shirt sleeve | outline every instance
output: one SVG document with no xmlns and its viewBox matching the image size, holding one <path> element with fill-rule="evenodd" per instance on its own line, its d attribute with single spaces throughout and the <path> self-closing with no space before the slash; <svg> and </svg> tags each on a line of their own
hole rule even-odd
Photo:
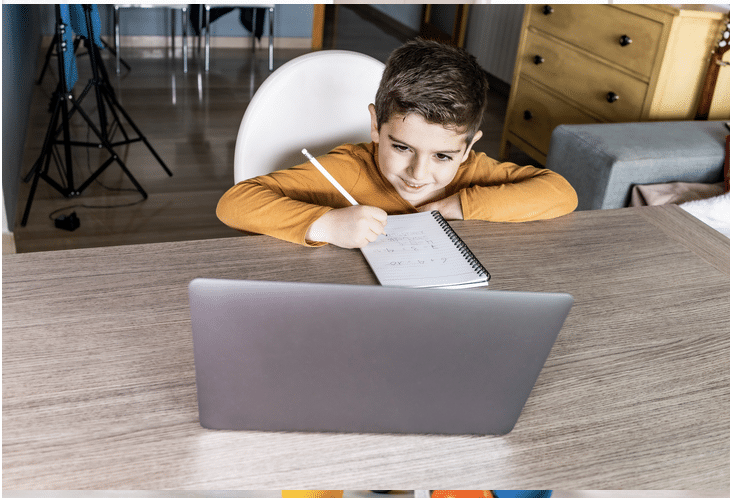
<svg viewBox="0 0 730 498">
<path fill-rule="evenodd" d="M 542 169 L 531 166 L 520 166 L 509 162 L 501 163 L 482 154 L 478 154 L 461 173 L 460 183 L 464 186 L 459 193 L 464 219 L 476 219 L 503 222 L 518 222 L 554 218 L 570 213 L 577 207 L 577 195 L 574 189 L 562 176 L 548 169 Z"/>
<path fill-rule="evenodd" d="M 240 182 L 227 191 L 218 202 L 216 214 L 221 221 L 230 227 L 243 231 L 263 234 L 299 244 L 311 246 L 321 246 L 325 243 L 306 241 L 305 236 L 310 226 L 324 214 L 332 209 L 317 196 L 317 192 L 322 190 L 322 186 L 315 181 L 315 173 L 321 176 L 319 172 L 303 165 L 287 170 L 279 171 Z"/>
<path fill-rule="evenodd" d="M 321 246 L 325 243 L 305 241 L 305 235 L 311 224 L 331 209 L 350 205 L 312 164 L 305 163 L 296 167 L 261 176 L 238 183 L 224 194 L 217 205 L 216 214 L 223 223 L 238 230 L 268 235 L 284 240 L 308 246 Z M 357 172 L 344 175 L 348 165 L 338 167 L 335 162 L 329 163 L 326 156 L 319 159 L 330 173 L 347 188 L 357 177 Z M 357 169 L 357 165 L 349 165 L 350 169 Z"/>
</svg>

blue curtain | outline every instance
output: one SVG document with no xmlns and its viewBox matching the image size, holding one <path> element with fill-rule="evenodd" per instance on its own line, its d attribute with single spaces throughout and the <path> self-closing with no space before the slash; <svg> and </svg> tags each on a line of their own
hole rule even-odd
<svg viewBox="0 0 730 498">
<path fill-rule="evenodd" d="M 85 38 L 89 38 L 87 30 L 85 13 L 82 5 L 78 4 L 72 4 L 66 7 L 70 7 L 71 25 L 75 33 Z M 101 23 L 97 5 L 90 5 L 91 9 L 91 16 L 92 29 L 94 33 L 94 42 L 99 48 L 103 48 L 100 36 L 101 30 Z"/>
<path fill-rule="evenodd" d="M 60 7 L 60 12 L 61 20 L 66 26 L 62 41 L 65 42 L 66 49 L 61 51 L 61 47 L 57 46 L 58 53 L 62 56 L 65 75 L 66 89 L 68 92 L 73 88 L 78 78 L 76 59 L 73 49 L 73 31 L 71 28 L 71 19 L 69 5 L 63 3 Z"/>
<path fill-rule="evenodd" d="M 63 36 L 63 40 L 66 44 L 66 50 L 61 52 L 63 58 L 66 86 L 66 91 L 71 91 L 78 79 L 78 73 L 76 59 L 73 49 L 73 37 L 74 33 L 85 38 L 89 37 L 84 9 L 82 5 L 76 4 L 60 4 L 61 21 L 67 26 Z M 103 49 L 103 47 L 100 36 L 101 28 L 101 23 L 98 9 L 96 5 L 92 5 L 90 14 L 95 45 Z"/>
</svg>

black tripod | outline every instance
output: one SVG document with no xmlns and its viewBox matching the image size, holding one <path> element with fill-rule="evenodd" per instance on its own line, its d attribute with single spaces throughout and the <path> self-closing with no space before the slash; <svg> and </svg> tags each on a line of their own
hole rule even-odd
<svg viewBox="0 0 730 498">
<path fill-rule="evenodd" d="M 25 183 L 33 179 L 21 226 L 26 225 L 39 179 L 42 179 L 67 198 L 78 196 L 112 163 L 116 162 L 145 200 L 148 196 L 113 148 L 117 146 L 143 141 L 168 175 L 173 176 L 171 172 L 117 100 L 111 85 L 98 48 L 95 43 L 91 16 L 92 8 L 89 4 L 83 6 L 88 36 L 85 39 L 92 71 L 92 77 L 77 100 L 67 89 L 64 61 L 66 57 L 74 57 L 73 48 L 69 47 L 64 35 L 69 27 L 64 23 L 60 5 L 56 5 L 57 26 L 56 36 L 59 76 L 59 83 L 51 101 L 52 117 L 47 130 L 41 155 L 24 179 Z M 110 157 L 80 186 L 75 187 L 71 152 L 71 146 L 80 146 L 105 149 L 110 153 Z M 69 122 L 75 111 L 80 114 L 99 141 L 95 143 L 75 141 L 71 140 Z M 98 128 L 80 105 L 93 88 L 95 93 L 99 122 Z M 63 185 L 48 175 L 51 159 L 55 161 L 61 172 Z M 107 108 L 113 117 L 111 125 L 120 131 L 125 139 L 115 142 L 110 142 L 115 131 L 109 132 L 110 124 L 107 118 Z M 130 138 L 119 119 L 120 113 L 138 136 Z M 64 159 L 56 150 L 56 145 L 62 145 L 64 150 Z M 58 138 L 61 133 L 63 138 Z"/>
<path fill-rule="evenodd" d="M 45 60 L 39 77 L 36 84 L 40 85 L 42 82 L 46 71 L 50 63 L 53 53 L 56 48 L 57 43 L 57 39 L 55 36 L 50 44 L 45 56 Z M 111 52 L 116 57 L 116 50 L 101 38 L 101 41 L 105 48 Z M 127 62 L 122 58 L 120 59 L 121 64 L 125 66 L 127 70 L 131 70 L 131 68 Z M 74 42 L 74 50 L 76 49 L 79 41 L 77 38 Z"/>
</svg>

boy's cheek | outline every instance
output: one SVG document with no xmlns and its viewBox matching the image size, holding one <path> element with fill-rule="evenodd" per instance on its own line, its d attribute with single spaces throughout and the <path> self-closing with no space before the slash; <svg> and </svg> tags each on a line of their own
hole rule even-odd
<svg viewBox="0 0 730 498">
<path fill-rule="evenodd" d="M 382 175 L 387 178 L 392 175 L 398 173 L 399 167 L 396 160 L 395 162 L 392 157 L 390 157 L 386 154 L 381 154 L 379 164 L 378 162 L 378 167 Z"/>
</svg>

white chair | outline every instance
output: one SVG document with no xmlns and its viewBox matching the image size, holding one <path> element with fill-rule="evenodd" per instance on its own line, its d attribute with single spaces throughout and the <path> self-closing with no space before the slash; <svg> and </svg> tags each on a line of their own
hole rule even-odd
<svg viewBox="0 0 730 498">
<path fill-rule="evenodd" d="M 314 156 L 323 154 L 344 143 L 370 142 L 370 116 L 367 106 L 374 101 L 384 67 L 382 62 L 361 53 L 339 50 L 325 50 L 300 56 L 284 64 L 269 76 L 254 95 L 244 114 L 237 137 L 234 158 L 234 183 L 306 162 L 301 150 L 306 147 Z"/>
</svg>

